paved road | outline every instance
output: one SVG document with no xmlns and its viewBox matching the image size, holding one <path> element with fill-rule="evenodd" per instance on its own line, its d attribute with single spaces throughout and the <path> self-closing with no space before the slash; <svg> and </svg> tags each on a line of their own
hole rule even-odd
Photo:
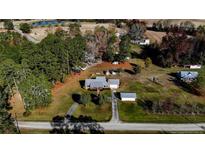
<svg viewBox="0 0 205 154">
<path fill-rule="evenodd" d="M 71 116 L 75 111 L 79 105 L 78 103 L 74 102 L 70 108 L 69 109 L 67 113 L 67 115 Z"/>
<path fill-rule="evenodd" d="M 120 122 L 118 108 L 117 103 L 117 99 L 115 95 L 116 90 L 115 92 L 115 90 L 111 90 L 112 98 L 112 117 L 110 121 L 112 123 L 119 123 Z"/>
<path fill-rule="evenodd" d="M 205 123 L 191 124 L 166 124 L 148 123 L 114 123 L 108 122 L 106 123 L 97 123 L 100 124 L 104 129 L 105 130 L 125 130 L 148 131 L 205 131 Z M 19 128 L 36 129 L 52 129 L 52 127 L 50 123 L 48 122 L 26 122 L 20 121 L 19 123 L 18 121 Z"/>
<path fill-rule="evenodd" d="M 22 37 L 24 37 L 28 40 L 36 44 L 37 43 L 39 43 L 39 41 L 38 41 L 34 38 L 32 37 L 28 34 L 23 33 L 22 31 L 15 26 L 14 25 L 14 30 L 19 33 Z"/>
</svg>

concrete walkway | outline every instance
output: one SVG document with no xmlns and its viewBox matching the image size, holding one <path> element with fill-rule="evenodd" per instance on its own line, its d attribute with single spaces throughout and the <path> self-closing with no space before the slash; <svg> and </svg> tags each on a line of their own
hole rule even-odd
<svg viewBox="0 0 205 154">
<path fill-rule="evenodd" d="M 70 108 L 69 109 L 67 113 L 67 115 L 71 116 L 75 111 L 79 105 L 78 103 L 74 102 Z"/>
<path fill-rule="evenodd" d="M 149 123 L 112 123 L 109 122 L 105 123 L 97 123 L 100 124 L 104 129 L 105 130 L 126 130 L 145 131 L 205 131 L 205 123 L 201 123 L 193 124 L 192 123 L 186 124 L 167 124 Z M 26 122 L 20 121 L 18 122 L 19 128 L 32 129 L 48 129 L 48 130 L 53 128 L 50 123 L 51 122 Z"/>
<path fill-rule="evenodd" d="M 120 122 L 118 109 L 117 102 L 117 97 L 116 99 L 115 93 L 116 91 L 115 90 L 111 90 L 112 98 L 112 117 L 110 121 L 110 123 L 119 123 Z"/>
</svg>

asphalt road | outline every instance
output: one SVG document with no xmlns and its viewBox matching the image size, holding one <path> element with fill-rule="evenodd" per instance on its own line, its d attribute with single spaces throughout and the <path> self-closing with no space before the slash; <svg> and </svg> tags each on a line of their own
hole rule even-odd
<svg viewBox="0 0 205 154">
<path fill-rule="evenodd" d="M 105 130 L 130 130 L 143 131 L 141 130 L 148 131 L 205 131 L 205 123 L 200 123 L 194 124 L 188 123 L 190 124 L 167 124 L 149 123 L 116 123 L 109 122 L 105 123 L 97 123 L 100 124 L 104 129 Z M 34 129 L 52 129 L 50 122 L 27 122 L 20 121 L 18 124 L 19 128 Z"/>
</svg>

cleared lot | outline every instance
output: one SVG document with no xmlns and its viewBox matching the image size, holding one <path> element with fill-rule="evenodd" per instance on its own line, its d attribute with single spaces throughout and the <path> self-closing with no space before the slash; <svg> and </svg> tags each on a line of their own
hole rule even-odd
<svg viewBox="0 0 205 154">
<path fill-rule="evenodd" d="M 162 39 L 166 34 L 165 32 L 157 32 L 149 30 L 148 29 L 145 33 L 145 34 L 151 41 L 152 42 L 156 42 L 157 40 L 157 43 L 161 43 Z"/>
</svg>

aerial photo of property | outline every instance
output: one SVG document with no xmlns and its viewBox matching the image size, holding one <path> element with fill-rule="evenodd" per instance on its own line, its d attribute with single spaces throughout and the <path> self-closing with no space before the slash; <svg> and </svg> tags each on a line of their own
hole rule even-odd
<svg viewBox="0 0 205 154">
<path fill-rule="evenodd" d="M 193 19 L 90 19 L 18 19 L 1 19 L 0 24 L 0 134 L 7 134 L 158 134 L 205 133 L 205 20 Z"/>
</svg>

